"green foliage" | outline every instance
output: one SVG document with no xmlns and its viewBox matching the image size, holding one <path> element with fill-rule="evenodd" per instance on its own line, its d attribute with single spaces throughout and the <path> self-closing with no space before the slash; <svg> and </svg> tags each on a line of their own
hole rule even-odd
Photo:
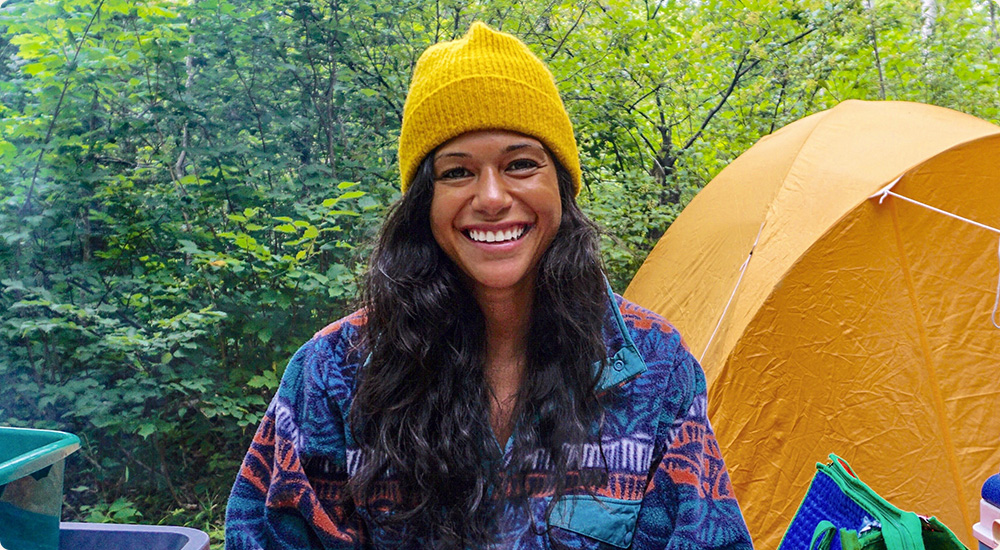
<svg viewBox="0 0 1000 550">
<path fill-rule="evenodd" d="M 575 123 L 585 174 L 582 206 L 607 229 L 603 250 L 613 286 L 620 291 L 686 202 L 725 165 L 762 136 L 796 119 L 852 98 L 916 100 L 951 107 L 995 122 L 1000 120 L 1000 8 L 992 1 L 848 0 L 773 2 L 603 0 L 599 2 L 477 0 L 470 2 L 147 0 L 33 0 L 0 6 L 0 381 L 0 414 L 11 424 L 65 429 L 81 435 L 85 445 L 71 463 L 67 509 L 72 517 L 100 521 L 185 523 L 219 535 L 227 489 L 288 357 L 321 325 L 350 311 L 371 241 L 385 207 L 398 196 L 395 146 L 407 84 L 420 51 L 436 41 L 458 37 L 477 18 L 521 37 L 550 64 Z"/>
<path fill-rule="evenodd" d="M 113 503 L 107 504 L 102 504 L 85 505 L 81 506 L 81 511 L 87 514 L 85 518 L 85 522 L 102 523 L 138 523 L 141 518 L 142 514 L 136 509 L 135 504 L 123 498 L 118 498 Z"/>
</svg>

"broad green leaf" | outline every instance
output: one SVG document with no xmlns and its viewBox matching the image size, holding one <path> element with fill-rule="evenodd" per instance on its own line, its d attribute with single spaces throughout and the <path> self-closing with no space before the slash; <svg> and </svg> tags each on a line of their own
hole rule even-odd
<svg viewBox="0 0 1000 550">
<path fill-rule="evenodd" d="M 331 210 L 327 212 L 327 216 L 336 216 L 340 215 L 351 216 L 361 216 L 361 214 L 357 212 L 344 210 Z"/>
</svg>

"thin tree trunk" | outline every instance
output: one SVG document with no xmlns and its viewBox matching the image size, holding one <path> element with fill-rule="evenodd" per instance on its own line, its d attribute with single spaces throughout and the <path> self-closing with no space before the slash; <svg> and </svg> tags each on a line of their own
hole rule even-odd
<svg viewBox="0 0 1000 550">
<path fill-rule="evenodd" d="M 80 237 L 81 247 L 81 258 L 84 263 L 91 261 L 91 249 L 92 227 L 88 207 L 85 206 L 80 210 L 82 230 L 82 236 Z"/>
<path fill-rule="evenodd" d="M 189 123 L 186 119 L 182 128 L 180 151 L 172 170 L 174 184 L 181 196 L 186 196 L 187 192 L 180 180 L 186 175 L 187 155 L 187 150 L 190 144 Z M 192 89 L 195 73 L 193 53 L 185 57 L 186 76 L 185 85 L 185 91 Z M 183 206 L 179 209 L 185 223 L 183 227 L 191 229 L 191 222 Z M 188 41 L 192 52 L 194 50 L 195 32 L 191 32 Z M 184 265 L 190 265 L 192 255 L 184 253 Z M 192 19 L 188 27 L 193 30 L 197 20 Z"/>
<path fill-rule="evenodd" d="M 997 21 L 997 0 L 988 0 L 990 19 L 990 30 L 993 41 L 993 47 L 995 48 L 1000 47 L 1000 34 L 998 34 Z"/>
<path fill-rule="evenodd" d="M 921 35 L 925 41 L 925 48 L 929 49 L 929 45 L 926 44 L 930 39 L 933 34 L 938 12 L 937 2 L 934 0 L 922 0 L 922 20 Z"/>
<path fill-rule="evenodd" d="M 866 0 L 867 7 L 869 12 L 870 20 L 870 35 L 874 56 L 875 64 L 878 72 L 880 92 L 880 99 L 886 100 L 885 81 L 883 69 L 881 63 L 877 39 L 876 20 L 875 22 L 873 0 Z"/>
<path fill-rule="evenodd" d="M 185 176 L 186 172 L 187 150 L 189 146 L 189 125 L 186 120 L 182 129 L 180 152 L 174 166 L 175 178 L 179 180 Z M 193 84 L 195 73 L 193 54 L 189 54 L 185 59 L 186 77 L 185 86 L 185 90 L 190 90 Z M 195 35 L 193 31 L 188 40 L 189 44 L 193 50 Z M 196 21 L 192 20 L 190 24 L 192 28 L 196 25 Z"/>
<path fill-rule="evenodd" d="M 924 86 L 925 102 L 933 102 L 933 83 L 935 79 L 935 68 L 932 63 L 934 45 L 933 45 L 938 8 L 936 0 L 921 0 L 921 15 L 922 21 L 920 35 L 921 44 L 920 45 Z"/>
</svg>

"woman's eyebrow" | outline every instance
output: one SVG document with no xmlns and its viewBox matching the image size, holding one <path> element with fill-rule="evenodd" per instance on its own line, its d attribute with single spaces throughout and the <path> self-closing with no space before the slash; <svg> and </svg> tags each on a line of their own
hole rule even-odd
<svg viewBox="0 0 1000 550">
<path fill-rule="evenodd" d="M 468 153 L 460 152 L 446 152 L 435 156 L 435 160 L 448 157 L 454 157 L 467 158 L 472 156 Z"/>
<path fill-rule="evenodd" d="M 516 143 L 518 144 L 513 144 L 505 148 L 503 152 L 509 152 L 525 148 L 530 148 L 543 149 L 536 145 L 529 143 Z"/>
<path fill-rule="evenodd" d="M 529 148 L 543 150 L 543 148 L 534 144 L 528 143 L 515 143 L 504 148 L 503 152 L 506 153 L 520 149 Z M 469 153 L 458 151 L 453 152 L 447 152 L 441 153 L 435 156 L 435 160 L 452 157 L 465 158 L 473 156 Z"/>
</svg>

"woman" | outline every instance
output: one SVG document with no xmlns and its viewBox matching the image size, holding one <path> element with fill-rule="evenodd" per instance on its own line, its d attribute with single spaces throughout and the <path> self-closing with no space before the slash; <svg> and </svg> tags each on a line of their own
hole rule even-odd
<svg viewBox="0 0 1000 550">
<path fill-rule="evenodd" d="M 363 309 L 323 329 L 293 357 L 247 455 L 228 503 L 226 548 L 669 548 L 752 547 L 706 415 L 704 374 L 666 321 L 610 292 L 601 269 L 596 228 L 575 205 L 582 175 L 571 125 L 549 70 L 517 39 L 476 22 L 463 39 L 434 45 L 419 58 L 405 106 L 399 148 L 403 196 L 385 220 L 364 286 Z"/>
</svg>

